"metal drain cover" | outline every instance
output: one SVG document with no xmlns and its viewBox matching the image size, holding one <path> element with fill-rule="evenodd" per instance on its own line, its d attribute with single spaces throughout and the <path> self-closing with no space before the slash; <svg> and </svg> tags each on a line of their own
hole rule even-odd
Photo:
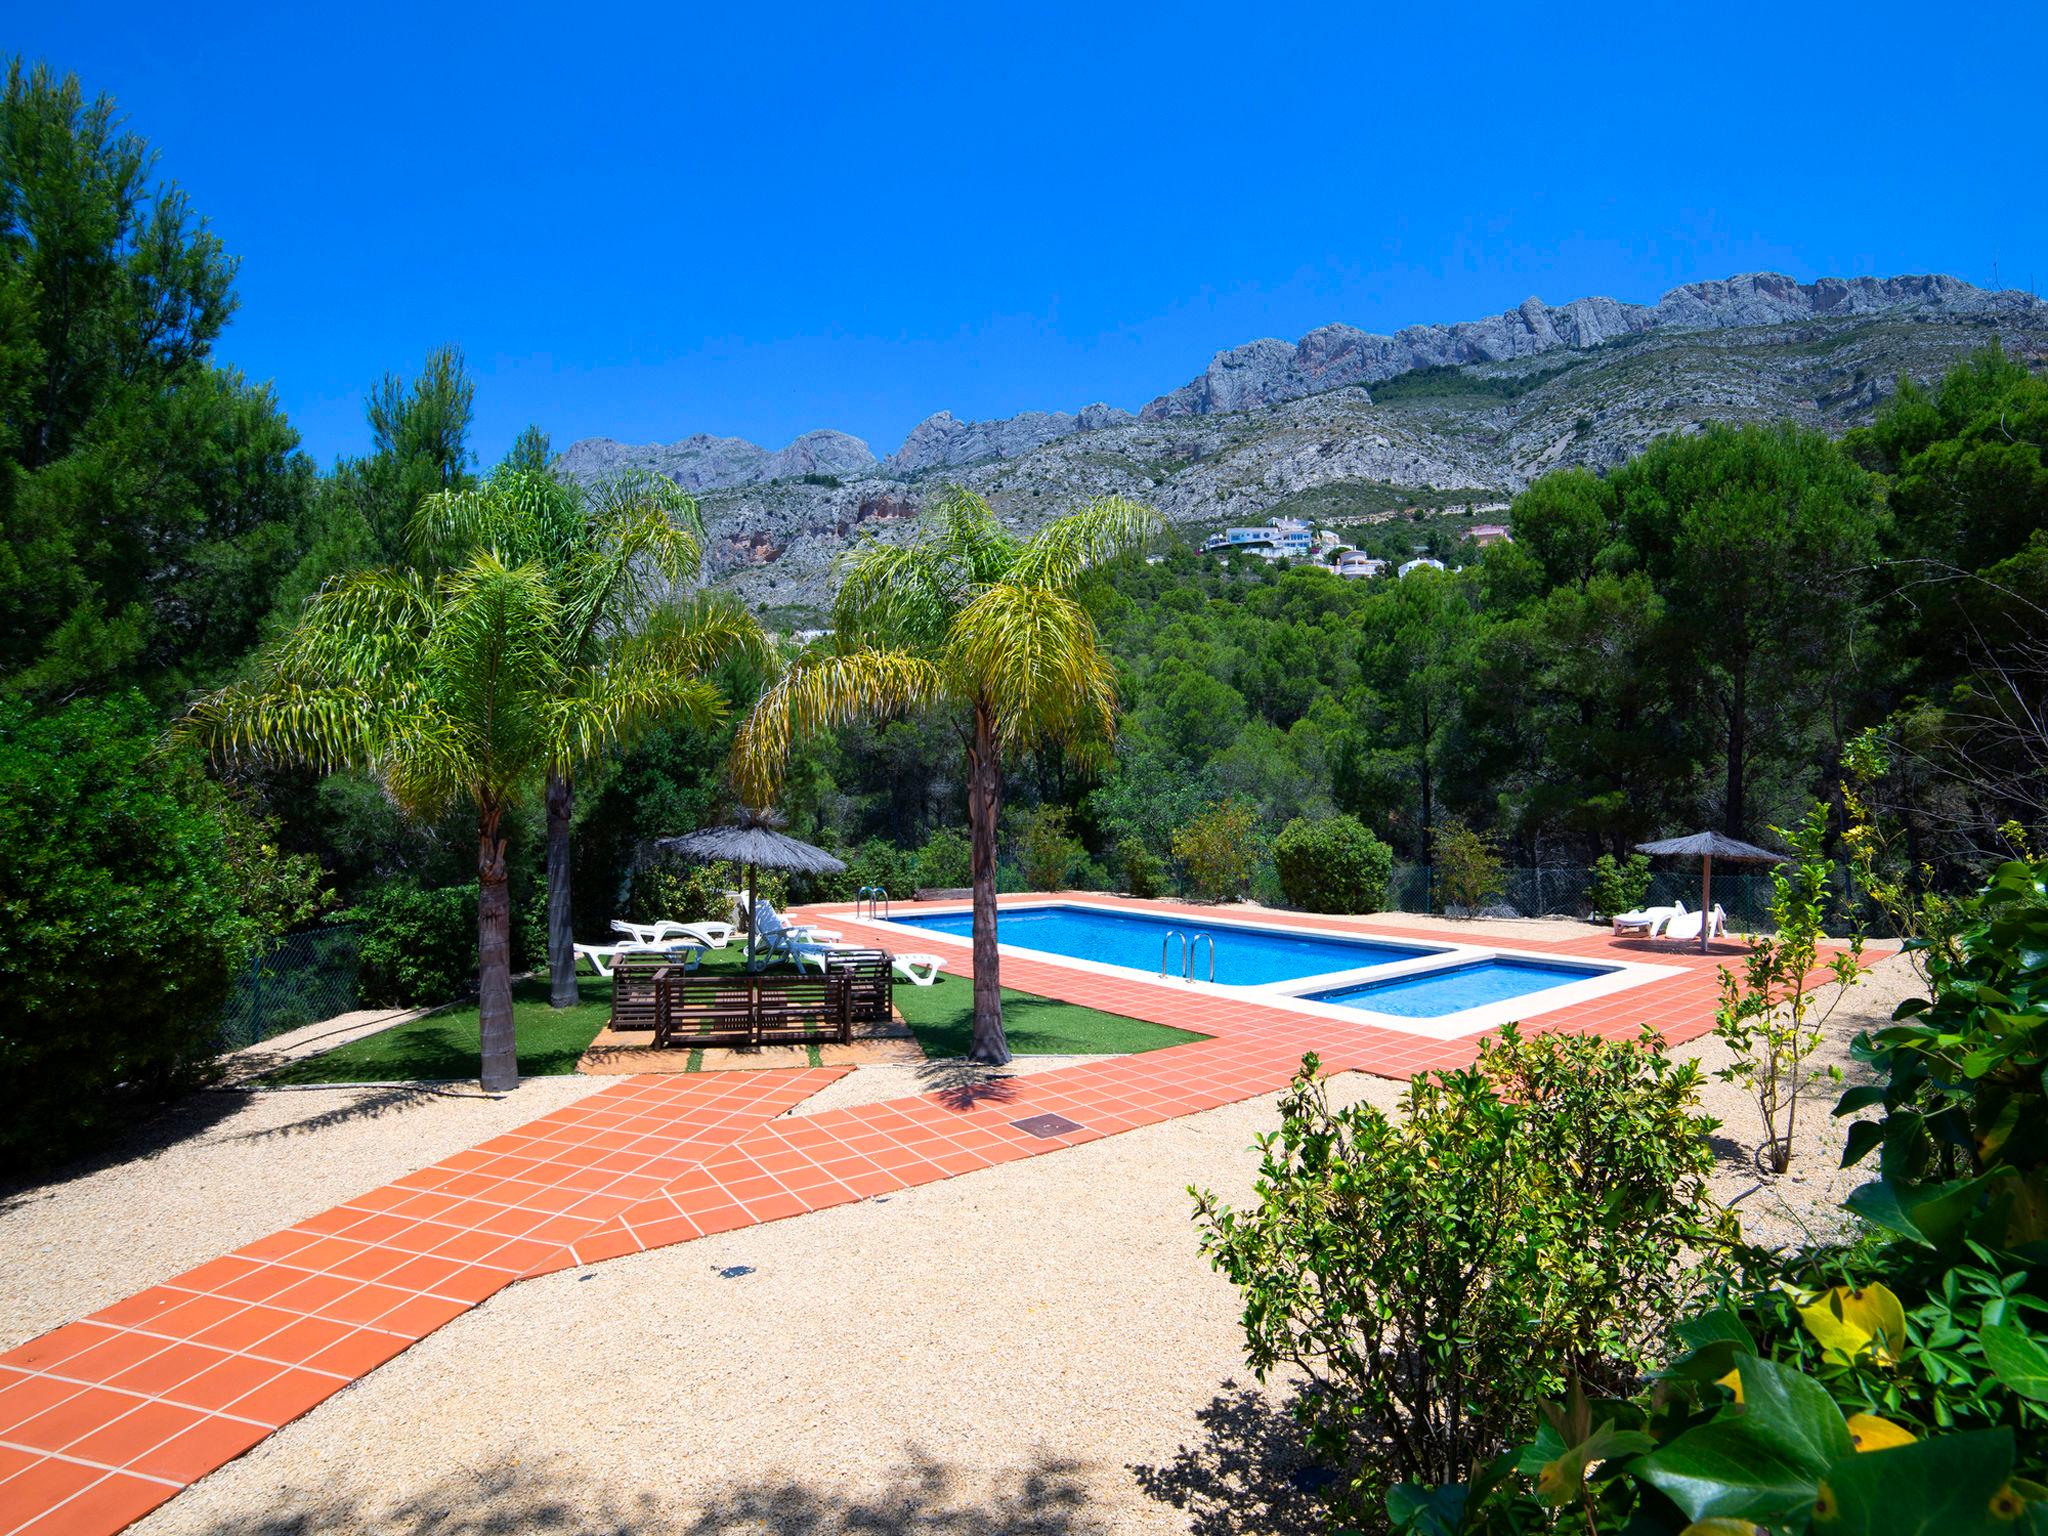
<svg viewBox="0 0 2048 1536">
<path fill-rule="evenodd" d="M 1013 1126 L 1035 1137 L 1050 1138 L 1064 1135 L 1084 1129 L 1080 1124 L 1057 1114 L 1048 1113 L 1012 1121 Z"/>
</svg>

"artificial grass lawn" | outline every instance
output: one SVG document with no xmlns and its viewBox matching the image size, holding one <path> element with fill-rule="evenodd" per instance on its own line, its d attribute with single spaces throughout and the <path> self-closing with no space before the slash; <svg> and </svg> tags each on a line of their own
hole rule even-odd
<svg viewBox="0 0 2048 1536">
<path fill-rule="evenodd" d="M 1005 1034 L 1013 1055 L 1140 1053 L 1203 1038 L 1199 1034 L 1004 988 L 1002 993 Z M 929 989 L 899 984 L 894 989 L 894 1002 L 928 1058 L 965 1056 L 971 1042 L 972 982 L 968 978 L 942 974 Z"/>
<path fill-rule="evenodd" d="M 479 1009 L 473 1002 L 360 1038 L 326 1053 L 289 1064 L 266 1079 L 275 1084 L 404 1081 L 476 1078 L 480 1065 Z M 559 1011 L 548 1006 L 549 987 L 544 978 L 513 983 L 518 1069 L 522 1076 L 567 1075 L 610 1016 L 610 980 L 584 976 L 579 979 L 579 1003 Z"/>
<path fill-rule="evenodd" d="M 479 1068 L 478 1008 L 472 1003 L 387 1029 L 282 1068 L 266 1080 L 278 1084 L 370 1082 L 474 1078 Z M 1003 1004 L 1006 1033 L 1012 1054 L 1123 1054 L 1153 1050 L 1204 1037 L 1193 1033 L 1004 988 Z M 521 1076 L 567 1075 L 609 1017 L 610 980 L 586 976 L 579 979 L 579 1004 L 561 1011 L 549 1008 L 547 981 L 538 978 L 514 983 L 514 1014 Z M 965 1056 L 971 1040 L 972 984 L 967 978 L 943 974 L 929 989 L 898 983 L 893 1000 L 928 1058 Z M 738 971 L 745 961 L 742 948 L 705 955 L 705 971 Z"/>
</svg>

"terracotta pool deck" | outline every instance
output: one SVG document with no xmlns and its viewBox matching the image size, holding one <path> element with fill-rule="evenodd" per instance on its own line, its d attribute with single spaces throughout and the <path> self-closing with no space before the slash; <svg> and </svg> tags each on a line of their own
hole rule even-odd
<svg viewBox="0 0 2048 1536">
<path fill-rule="evenodd" d="M 637 1076 L 0 1354 L 0 1536 L 31 1532 L 91 1536 L 117 1531 L 463 1312 L 520 1279 L 921 1185 L 1269 1093 L 1285 1085 L 1310 1049 L 1329 1071 L 1361 1070 L 1397 1078 L 1472 1061 L 1480 1036 L 1444 1042 L 1006 956 L 1002 981 L 1012 988 L 1202 1033 L 1210 1038 L 1152 1052 L 796 1118 L 785 1113 L 851 1068 Z M 1503 941 L 1511 948 L 1565 955 L 1657 960 L 1683 969 L 1595 1003 L 1528 1018 L 1524 1026 L 1631 1037 L 1646 1023 L 1677 1045 L 1711 1030 L 1718 968 L 1743 952 L 1731 942 L 1707 956 L 1672 945 L 1616 940 L 1590 927 L 1583 938 Z M 1258 912 L 1257 921 L 1422 936 L 1398 917 L 1329 919 Z M 838 907 L 808 913 L 855 938 L 903 948 Z M 1048 1137 L 1017 1123 L 1057 1115 L 1076 1128 Z M 1150 909 L 1199 918 L 1215 910 L 1149 901 Z"/>
</svg>

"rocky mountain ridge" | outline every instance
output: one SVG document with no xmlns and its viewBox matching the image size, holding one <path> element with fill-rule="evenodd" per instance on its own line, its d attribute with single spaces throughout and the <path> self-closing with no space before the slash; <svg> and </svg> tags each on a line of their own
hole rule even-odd
<svg viewBox="0 0 2048 1536">
<path fill-rule="evenodd" d="M 852 537 L 906 525 L 933 485 L 955 479 L 985 492 L 1006 519 L 1025 529 L 1087 497 L 1116 490 L 1148 499 L 1172 522 L 1203 527 L 1297 510 L 1339 524 L 1404 506 L 1501 499 L 1552 467 L 1617 465 L 1657 436 L 1715 420 L 1792 420 L 1834 432 L 1867 420 L 1899 376 L 1932 380 L 1970 351 L 1995 341 L 2028 358 L 2048 361 L 2048 306 L 2021 292 L 1992 293 L 1942 276 L 1800 283 L 1765 273 L 1676 289 L 1653 307 L 1593 298 L 1555 307 L 1532 302 L 1487 320 L 1380 336 L 1327 325 L 1294 343 L 1263 341 L 1219 353 L 1203 376 L 1131 413 L 1104 406 L 965 423 L 943 411 L 921 423 L 887 460 L 845 433 L 810 433 L 776 453 L 737 439 L 701 437 L 646 448 L 588 439 L 564 453 L 558 468 L 582 479 L 637 465 L 666 472 L 698 496 L 713 536 L 712 569 L 759 602 L 812 607 L 829 593 L 831 561 Z"/>
<path fill-rule="evenodd" d="M 1819 280 L 1804 284 L 1782 274 L 1754 273 L 1680 286 L 1649 307 L 1595 296 L 1552 307 L 1534 297 L 1494 317 L 1448 325 L 1416 325 L 1386 337 L 1337 323 L 1320 327 L 1292 343 L 1269 337 L 1217 353 L 1201 376 L 1145 404 L 1136 419 L 1148 421 L 1240 411 L 1352 385 L 1371 385 L 1421 368 L 1504 362 L 1561 350 L 1585 350 L 1648 331 L 1726 329 L 1875 316 L 1910 311 L 1953 317 L 2020 314 L 2042 308 L 2040 301 L 2016 290 L 1990 291 L 1941 275 Z M 833 430 L 812 431 L 774 453 L 740 438 L 696 435 L 671 444 L 624 445 L 608 438 L 582 439 L 563 453 L 561 468 L 573 478 L 591 479 L 630 465 L 655 469 L 689 490 L 711 490 L 812 474 L 911 477 L 937 469 L 1020 455 L 1061 437 L 1128 423 L 1131 413 L 1097 402 L 1076 413 L 1033 411 L 991 421 L 963 422 L 944 409 L 918 423 L 894 453 L 879 461 L 864 440 Z"/>
</svg>

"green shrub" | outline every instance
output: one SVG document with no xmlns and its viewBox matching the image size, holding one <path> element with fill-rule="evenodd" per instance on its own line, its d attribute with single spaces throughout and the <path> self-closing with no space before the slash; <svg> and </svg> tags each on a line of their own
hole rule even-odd
<svg viewBox="0 0 2048 1536">
<path fill-rule="evenodd" d="M 1396 1487 L 1386 1507 L 1395 1529 L 1423 1536 L 1501 1536 L 1551 1528 L 1570 1509 L 1579 1528 L 1608 1532 L 1762 1532 L 1766 1536 L 1939 1531 L 1948 1536 L 2048 1529 L 2048 1301 L 2038 1259 L 2048 1241 L 2048 1097 L 2048 860 L 2006 862 L 1976 896 L 1954 904 L 1919 946 L 1932 996 L 1902 1002 L 1890 1026 L 1858 1039 L 1854 1051 L 1882 1076 L 1843 1094 L 1837 1115 L 1882 1105 L 1884 1118 L 1849 1125 L 1845 1166 L 1882 1147 L 1877 1176 L 1844 1202 L 1870 1225 L 1851 1246 L 1776 1253 L 1746 1250 L 1720 1305 L 1675 1324 L 1676 1351 L 1652 1389 L 1626 1401 L 1542 1403 L 1536 1438 L 1455 1485 Z M 1787 884 L 1817 910 L 1820 896 L 1795 872 Z"/>
<path fill-rule="evenodd" d="M 1155 898 L 1165 893 L 1166 873 L 1163 863 L 1137 833 L 1127 833 L 1117 841 L 1114 853 L 1114 866 L 1119 888 L 1131 896 L 1146 899 Z"/>
<path fill-rule="evenodd" d="M 948 828 L 935 831 L 916 855 L 914 863 L 915 889 L 961 889 L 971 883 L 972 850 L 968 838 L 958 831 Z"/>
<path fill-rule="evenodd" d="M 1289 822 L 1274 843 L 1274 856 L 1279 882 L 1287 904 L 1305 911 L 1333 913 L 1375 913 L 1385 908 L 1393 860 L 1393 852 L 1352 815 L 1340 815 L 1315 821 L 1297 818 Z"/>
<path fill-rule="evenodd" d="M 435 1006 L 475 991 L 478 971 L 477 890 L 474 884 L 426 889 L 410 881 L 398 880 L 380 886 L 343 916 L 362 926 L 360 984 L 364 1003 L 379 1006 Z"/>
<path fill-rule="evenodd" d="M 1213 901 L 1241 898 L 1259 865 L 1262 851 L 1256 832 L 1256 813 L 1249 803 L 1234 799 L 1217 803 L 1173 834 L 1172 846 L 1197 894 Z"/>
<path fill-rule="evenodd" d="M 862 887 L 878 887 L 887 891 L 893 899 L 902 899 L 913 894 L 917 884 L 913 854 L 883 839 L 870 839 L 859 846 L 846 860 L 848 867 L 844 874 L 834 878 L 845 889 L 841 899 L 852 899 Z"/>
<path fill-rule="evenodd" d="M 1070 873 L 1084 852 L 1082 845 L 1069 832 L 1069 812 L 1063 807 L 1041 805 L 1019 817 L 1013 835 L 1025 890 L 1050 891 L 1068 887 Z"/>
<path fill-rule="evenodd" d="M 1638 910 L 1646 899 L 1651 880 L 1650 862 L 1646 854 L 1632 853 L 1623 861 L 1618 861 L 1610 854 L 1601 854 L 1589 869 L 1588 900 L 1592 916 L 1599 920 L 1610 920 L 1617 915 Z"/>
<path fill-rule="evenodd" d="M 1338 1473 L 1338 1514 L 1374 1525 L 1389 1485 L 1402 1480 L 1435 1484 L 1471 1476 L 1521 1427 L 1531 1398 L 1579 1379 L 1604 1390 L 1628 1386 L 1648 1361 L 1662 1323 L 1643 1303 L 1691 1284 L 1680 1258 L 1697 1232 L 1718 1225 L 1708 1193 L 1713 1121 L 1697 1112 L 1699 1069 L 1667 1060 L 1654 1037 L 1630 1044 L 1556 1033 L 1525 1038 L 1512 1026 L 1483 1044 L 1474 1069 L 1416 1077 L 1394 1118 L 1367 1104 L 1332 1112 L 1311 1056 L 1282 1104 L 1280 1130 L 1262 1139 L 1256 1206 L 1237 1213 L 1205 1193 L 1196 1202 L 1206 1254 L 1243 1294 L 1248 1363 L 1262 1379 L 1277 1368 L 1302 1374 L 1295 1412 L 1318 1459 Z"/>
<path fill-rule="evenodd" d="M 1434 839 L 1433 876 L 1439 910 L 1460 909 L 1466 915 L 1476 915 L 1491 900 L 1500 895 L 1504 884 L 1504 868 L 1494 842 L 1457 819 L 1442 823 Z"/>
<path fill-rule="evenodd" d="M 180 1091 L 203 1075 L 237 968 L 260 936 L 259 925 L 243 913 L 222 798 L 187 758 L 157 752 L 155 723 L 140 699 L 126 698 L 37 711 L 21 701 L 0 699 L 0 974 L 0 1163 L 18 1167 L 45 1165 L 110 1135 L 142 1108 Z"/>
<path fill-rule="evenodd" d="M 745 870 L 726 864 L 695 864 L 656 862 L 637 868 L 632 877 L 628 907 L 631 920 L 642 923 L 670 920 L 681 922 L 731 922 L 732 904 L 727 892 L 744 889 Z M 757 882 L 757 890 L 779 904 L 785 892 L 778 886 L 772 889 Z"/>
</svg>

